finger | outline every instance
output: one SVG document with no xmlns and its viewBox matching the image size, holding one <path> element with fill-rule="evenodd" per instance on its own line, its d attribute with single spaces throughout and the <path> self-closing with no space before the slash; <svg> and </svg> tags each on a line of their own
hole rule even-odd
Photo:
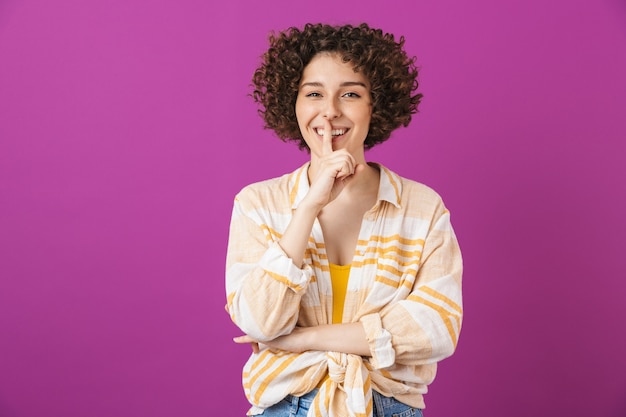
<svg viewBox="0 0 626 417">
<path fill-rule="evenodd" d="M 241 335 L 243 336 L 234 337 L 233 340 L 236 343 L 241 344 L 252 343 L 256 343 L 256 341 L 249 336 L 247 335 Z"/>
<path fill-rule="evenodd" d="M 259 353 L 260 349 L 259 348 L 259 344 L 255 342 L 254 342 L 250 344 L 252 345 L 251 346 L 253 353 Z"/>
<path fill-rule="evenodd" d="M 322 142 L 322 155 L 328 155 L 333 152 L 332 141 L 332 126 L 329 120 L 324 119 L 324 134 Z"/>
<path fill-rule="evenodd" d="M 357 164 L 354 169 L 354 170 L 353 174 L 348 176 L 343 179 L 344 183 L 345 184 L 346 184 L 353 180 L 357 175 L 365 170 L 365 168 L 363 164 Z"/>
<path fill-rule="evenodd" d="M 352 165 L 349 160 L 348 161 L 344 161 L 337 174 L 336 173 L 336 178 L 339 179 L 345 179 L 349 177 L 353 174 L 353 170 Z"/>
<path fill-rule="evenodd" d="M 346 152 L 346 156 L 338 173 L 336 178 L 345 178 L 350 176 L 354 174 L 357 166 L 356 160 L 350 154 Z"/>
</svg>

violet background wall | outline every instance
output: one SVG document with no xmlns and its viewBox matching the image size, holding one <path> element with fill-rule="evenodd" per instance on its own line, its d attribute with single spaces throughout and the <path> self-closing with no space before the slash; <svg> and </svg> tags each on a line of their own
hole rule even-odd
<svg viewBox="0 0 626 417">
<path fill-rule="evenodd" d="M 111 0 L 103 2 L 77 0 L 39 1 L 1 0 L 0 5 L 0 417 L 151 416 L 242 416 L 248 408 L 240 384 L 240 370 L 250 350 L 230 342 L 238 332 L 224 312 L 224 260 L 232 198 L 243 185 L 290 171 L 306 160 L 306 155 L 265 131 L 249 97 L 249 82 L 270 30 L 319 21 L 337 24 L 366 22 L 407 38 L 406 49 L 418 57 L 423 105 L 409 128 L 399 130 L 389 142 L 371 151 L 369 158 L 437 189 L 448 204 L 465 257 L 465 322 L 457 353 L 443 364 L 427 398 L 427 416 L 586 416 L 623 417 L 626 413 L 626 276 L 625 272 L 626 154 L 626 5 L 618 0 L 499 0 L 257 2 Z"/>
</svg>

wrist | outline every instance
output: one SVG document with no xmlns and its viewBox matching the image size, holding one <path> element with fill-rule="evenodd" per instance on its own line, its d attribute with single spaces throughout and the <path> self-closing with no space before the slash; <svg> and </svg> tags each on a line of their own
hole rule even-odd
<svg viewBox="0 0 626 417">
<path fill-rule="evenodd" d="M 291 338 L 290 346 L 290 350 L 295 352 L 300 353 L 311 350 L 315 350 L 315 327 L 297 327 L 293 329 L 291 334 L 284 337 Z"/>
<path fill-rule="evenodd" d="M 318 326 L 309 327 L 301 328 L 302 332 L 302 341 L 301 339 L 302 347 L 302 351 L 317 350 L 321 350 L 317 344 L 319 336 L 317 330 L 320 327 Z"/>
<path fill-rule="evenodd" d="M 305 196 L 298 206 L 299 207 L 295 210 L 304 214 L 308 214 L 315 218 L 320 213 L 324 206 L 324 204 L 320 204 L 319 202 L 313 201 L 309 196 Z"/>
</svg>

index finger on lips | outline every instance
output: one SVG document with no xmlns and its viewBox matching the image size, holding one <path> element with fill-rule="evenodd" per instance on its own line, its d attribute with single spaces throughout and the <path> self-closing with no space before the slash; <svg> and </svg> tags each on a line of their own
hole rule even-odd
<svg viewBox="0 0 626 417">
<path fill-rule="evenodd" d="M 329 120 L 324 119 L 324 133 L 322 143 L 322 154 L 325 155 L 331 154 L 333 152 L 332 141 L 332 127 Z"/>
</svg>

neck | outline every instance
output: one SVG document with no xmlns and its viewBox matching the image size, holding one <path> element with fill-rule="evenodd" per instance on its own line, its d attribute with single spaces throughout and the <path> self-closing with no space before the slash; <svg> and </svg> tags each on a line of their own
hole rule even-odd
<svg viewBox="0 0 626 417">
<path fill-rule="evenodd" d="M 379 170 L 375 165 L 373 166 L 365 162 L 361 163 L 358 164 L 363 165 L 364 169 L 355 179 L 348 185 L 349 189 L 353 190 L 360 191 L 365 188 L 370 189 L 374 187 L 378 190 L 379 178 Z"/>
</svg>

